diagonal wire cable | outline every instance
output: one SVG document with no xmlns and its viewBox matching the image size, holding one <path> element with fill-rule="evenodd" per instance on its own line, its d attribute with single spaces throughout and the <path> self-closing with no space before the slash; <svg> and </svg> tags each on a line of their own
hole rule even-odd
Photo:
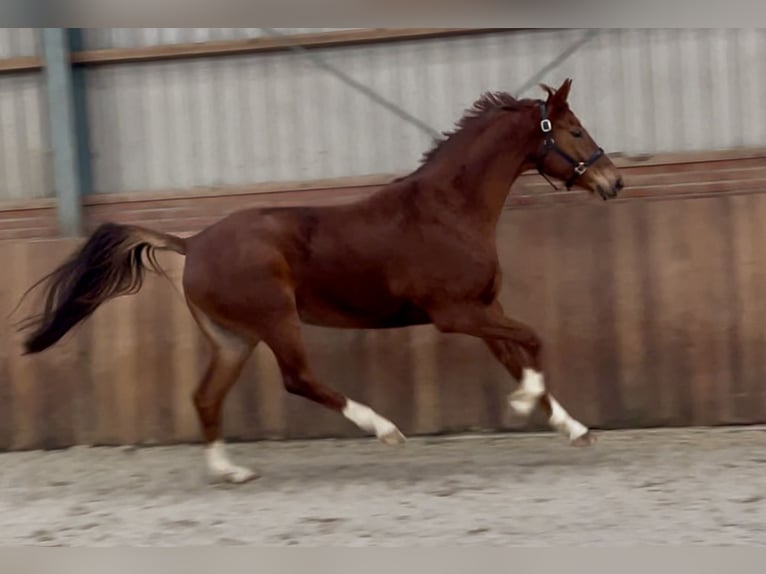
<svg viewBox="0 0 766 574">
<path fill-rule="evenodd" d="M 292 51 L 305 57 L 321 68 L 325 70 L 347 84 L 358 90 L 383 107 L 387 109 L 405 121 L 416 127 L 435 138 L 441 137 L 440 133 L 425 122 L 414 116 L 399 106 L 383 97 L 372 89 L 356 80 L 335 67 L 316 54 L 297 43 L 289 43 L 285 46 Z M 266 34 L 277 37 L 290 39 L 288 35 L 271 28 L 261 28 Z"/>
<path fill-rule="evenodd" d="M 436 139 L 440 138 L 442 134 L 423 121 L 382 96 L 378 93 L 337 68 L 299 43 L 289 42 L 289 35 L 272 28 L 260 28 L 269 36 L 287 39 L 286 48 L 308 59 L 313 63 L 365 95 L 400 118 Z M 556 68 L 585 44 L 594 38 L 601 31 L 597 29 L 588 29 L 583 36 L 569 46 L 515 90 L 515 96 L 519 97 L 530 88 L 538 84 L 547 73 Z"/>
</svg>

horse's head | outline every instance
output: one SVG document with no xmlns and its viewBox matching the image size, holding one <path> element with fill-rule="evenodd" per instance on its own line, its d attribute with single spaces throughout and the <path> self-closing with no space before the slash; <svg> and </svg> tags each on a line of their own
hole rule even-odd
<svg viewBox="0 0 766 574">
<path fill-rule="evenodd" d="M 605 200 L 616 197 L 624 185 L 618 170 L 609 158 L 592 138 L 569 107 L 568 102 L 572 79 L 566 79 L 556 91 L 548 86 L 542 86 L 548 93 L 547 100 L 539 104 L 539 112 L 540 146 L 535 157 L 536 168 L 543 174 L 564 181 L 568 189 L 577 186 L 597 194 Z"/>
</svg>

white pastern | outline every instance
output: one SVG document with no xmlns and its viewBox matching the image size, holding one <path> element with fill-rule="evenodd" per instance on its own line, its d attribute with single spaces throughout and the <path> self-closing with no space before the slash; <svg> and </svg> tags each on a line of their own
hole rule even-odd
<svg viewBox="0 0 766 574">
<path fill-rule="evenodd" d="M 552 427 L 568 437 L 572 442 L 588 433 L 588 428 L 570 416 L 566 411 L 553 397 L 549 395 L 549 400 L 551 407 L 551 414 L 549 422 Z"/>
<path fill-rule="evenodd" d="M 512 408 L 521 415 L 529 416 L 539 400 L 546 392 L 543 375 L 539 372 L 532 369 L 524 369 L 520 388 L 510 395 L 509 402 Z M 551 408 L 551 414 L 549 421 L 551 427 L 563 434 L 573 441 L 587 434 L 589 429 L 570 416 L 567 412 L 549 393 L 548 398 Z"/>
<path fill-rule="evenodd" d="M 509 403 L 515 412 L 521 415 L 529 416 L 540 398 L 545 393 L 545 387 L 542 373 L 536 371 L 532 369 L 524 369 L 523 372 L 520 387 L 509 396 Z"/>
<path fill-rule="evenodd" d="M 205 455 L 209 472 L 213 477 L 235 483 L 241 483 L 246 482 L 256 477 L 254 472 L 246 468 L 235 465 L 230 461 L 227 455 L 224 443 L 221 441 L 216 441 L 205 447 Z"/>
<path fill-rule="evenodd" d="M 395 444 L 404 442 L 404 437 L 393 423 L 378 414 L 370 408 L 349 399 L 347 399 L 346 405 L 342 412 L 345 417 L 367 432 L 375 434 L 381 441 L 387 444 Z"/>
</svg>

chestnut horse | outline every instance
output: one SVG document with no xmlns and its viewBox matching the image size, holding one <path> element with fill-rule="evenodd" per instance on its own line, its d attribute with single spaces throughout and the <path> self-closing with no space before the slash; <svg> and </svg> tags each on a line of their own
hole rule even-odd
<svg viewBox="0 0 766 574">
<path fill-rule="evenodd" d="M 340 328 L 374 329 L 433 324 L 440 332 L 468 334 L 482 339 L 520 387 L 508 397 L 511 408 L 527 417 L 536 406 L 544 411 L 551 425 L 576 445 L 590 445 L 595 436 L 563 408 L 545 388 L 541 358 L 542 341 L 531 327 L 506 316 L 498 300 L 501 278 L 496 245 L 496 226 L 513 181 L 528 168 L 610 199 L 624 186 L 617 170 L 568 106 L 571 79 L 555 90 L 546 86 L 546 100 L 518 100 L 504 92 L 483 94 L 413 172 L 386 185 L 370 196 L 349 205 L 245 209 L 234 213 L 186 239 L 136 226 L 108 223 L 100 226 L 74 255 L 46 277 L 45 308 L 22 327 L 35 329 L 25 341 L 26 353 L 37 353 L 51 346 L 108 299 L 137 292 L 147 270 L 162 272 L 153 254 L 160 249 L 186 255 L 182 286 L 189 309 L 213 349 L 211 360 L 193 396 L 205 444 L 207 468 L 212 476 L 239 483 L 254 478 L 254 473 L 231 462 L 225 452 L 221 429 L 222 402 L 257 343 L 264 342 L 276 356 L 286 390 L 336 411 L 386 444 L 401 443 L 405 438 L 390 420 L 319 382 L 308 363 L 300 323 Z"/>
</svg>

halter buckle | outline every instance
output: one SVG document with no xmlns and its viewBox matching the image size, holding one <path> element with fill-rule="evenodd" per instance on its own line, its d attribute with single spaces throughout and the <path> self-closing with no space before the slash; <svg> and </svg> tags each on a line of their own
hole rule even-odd
<svg viewBox="0 0 766 574">
<path fill-rule="evenodd" d="M 552 130 L 552 124 L 550 120 L 546 118 L 542 120 L 541 119 L 540 126 L 541 128 L 543 133 L 550 133 Z"/>
<path fill-rule="evenodd" d="M 588 166 L 585 162 L 581 162 L 575 166 L 574 170 L 577 175 L 582 175 L 587 171 L 588 167 Z"/>
</svg>

